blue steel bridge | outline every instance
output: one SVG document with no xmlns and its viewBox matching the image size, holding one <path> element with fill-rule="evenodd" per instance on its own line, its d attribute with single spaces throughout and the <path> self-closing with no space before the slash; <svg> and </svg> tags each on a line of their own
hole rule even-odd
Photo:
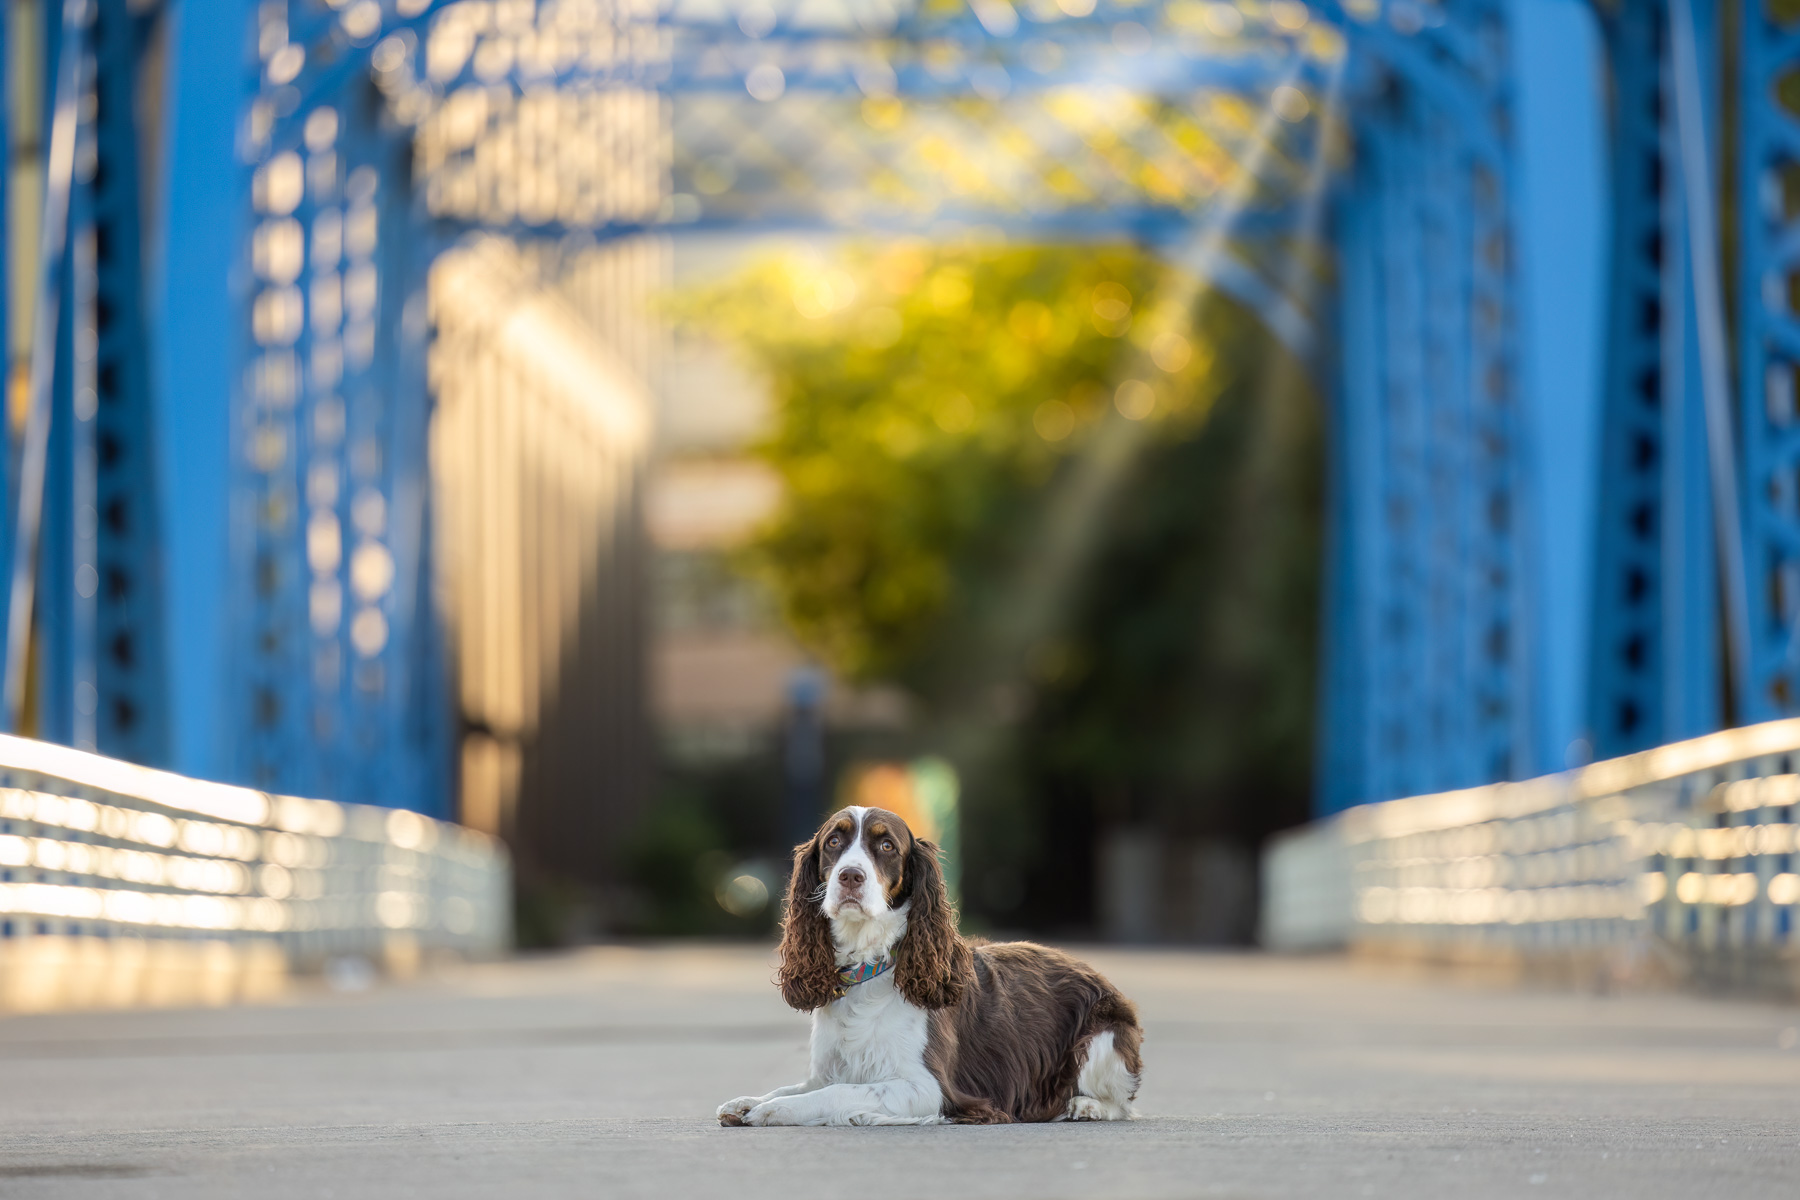
<svg viewBox="0 0 1800 1200">
<path fill-rule="evenodd" d="M 983 229 L 1036 240 L 1131 239 L 1156 246 L 1250 308 L 1308 361 L 1330 411 L 1329 553 L 1318 800 L 1321 809 L 1520 777 L 1800 710 L 1800 8 L 1783 0 L 1354 0 L 1024 0 L 212 0 L 37 0 L 8 6 L 7 340 L 12 362 L 0 560 L 9 564 L 4 716 L 14 730 L 202 777 L 451 816 L 460 778 L 465 813 L 596 762 L 625 809 L 644 776 L 636 572 L 645 385 L 659 344 L 641 303 L 661 281 L 662 245 L 695 232 L 850 231 L 952 237 Z M 577 850 L 614 831 L 606 816 L 560 817 L 558 839 Z M 602 355 L 564 327 L 570 309 L 610 334 Z"/>
</svg>

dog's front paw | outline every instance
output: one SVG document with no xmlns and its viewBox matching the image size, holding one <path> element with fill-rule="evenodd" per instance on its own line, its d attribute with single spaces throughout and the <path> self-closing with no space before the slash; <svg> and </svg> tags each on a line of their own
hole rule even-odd
<svg viewBox="0 0 1800 1200">
<path fill-rule="evenodd" d="M 742 1119 L 743 1123 L 752 1126 L 778 1126 L 797 1125 L 805 1123 L 792 1107 L 778 1100 L 774 1100 L 758 1104 L 747 1112 Z"/>
<path fill-rule="evenodd" d="M 727 1102 L 719 1107 L 716 1114 L 721 1124 L 727 1126 L 740 1126 L 745 1124 L 744 1116 L 759 1104 L 760 1097 L 741 1097 Z"/>
</svg>

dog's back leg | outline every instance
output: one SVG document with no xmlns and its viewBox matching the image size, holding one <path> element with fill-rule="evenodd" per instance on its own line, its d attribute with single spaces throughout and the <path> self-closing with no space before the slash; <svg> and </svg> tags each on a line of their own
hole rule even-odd
<svg viewBox="0 0 1800 1200">
<path fill-rule="evenodd" d="M 1089 1035 L 1076 1049 L 1080 1065 L 1075 1096 L 1068 1103 L 1067 1118 L 1074 1120 L 1124 1120 L 1134 1115 L 1132 1105 L 1138 1090 L 1141 1073 L 1139 1049 L 1141 1033 L 1135 1025 L 1120 1024 Z"/>
</svg>

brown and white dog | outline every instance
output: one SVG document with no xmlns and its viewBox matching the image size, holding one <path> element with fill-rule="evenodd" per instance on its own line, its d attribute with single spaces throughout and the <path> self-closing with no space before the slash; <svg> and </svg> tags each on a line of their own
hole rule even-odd
<svg viewBox="0 0 1800 1200">
<path fill-rule="evenodd" d="M 1060 952 L 1028 943 L 983 944 L 960 937 L 933 843 L 915 837 L 901 818 L 885 810 L 853 806 L 831 816 L 812 839 L 796 848 L 780 954 L 779 983 L 789 1005 L 812 1014 L 810 1071 L 804 1082 L 722 1104 L 716 1114 L 725 1125 L 845 1125 L 1030 1122 L 1128 1119 L 1139 1084 L 1141 1032 L 1132 1003 L 1094 969 Z"/>
</svg>

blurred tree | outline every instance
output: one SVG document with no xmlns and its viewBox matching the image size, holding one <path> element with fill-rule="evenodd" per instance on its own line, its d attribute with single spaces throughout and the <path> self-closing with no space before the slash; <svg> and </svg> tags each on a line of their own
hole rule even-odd
<svg viewBox="0 0 1800 1200">
<path fill-rule="evenodd" d="M 746 566 L 767 581 L 794 633 L 844 676 L 899 682 L 923 702 L 930 742 L 952 753 L 969 777 L 969 902 L 997 922 L 1033 915 L 1073 925 L 1090 917 L 1093 836 L 1104 824 L 1141 823 L 1189 836 L 1255 840 L 1305 816 L 1309 776 L 1318 566 L 1319 448 L 1317 408 L 1295 363 L 1252 317 L 1144 251 L 1128 246 L 906 247 L 767 259 L 729 281 L 679 299 L 684 317 L 743 346 L 772 384 L 776 427 L 758 450 L 786 481 L 784 504 L 747 553 Z"/>
<path fill-rule="evenodd" d="M 747 348 L 773 384 L 778 426 L 759 450 L 786 481 L 785 503 L 753 548 L 751 563 L 772 587 L 789 626 L 840 672 L 854 679 L 897 678 L 921 687 L 916 671 L 924 644 L 955 597 L 953 580 L 963 553 L 1012 520 L 1019 501 L 1039 491 L 1112 403 L 1113 383 L 1131 332 L 1158 329 L 1134 310 L 1156 293 L 1162 270 L 1156 261 L 1130 249 L 1004 248 L 938 251 L 909 247 L 881 252 L 852 251 L 826 263 L 797 256 L 769 259 L 736 278 L 685 299 L 686 314 Z M 1211 349 L 1164 351 L 1178 370 L 1165 388 L 1165 411 L 1205 408 Z"/>
</svg>

